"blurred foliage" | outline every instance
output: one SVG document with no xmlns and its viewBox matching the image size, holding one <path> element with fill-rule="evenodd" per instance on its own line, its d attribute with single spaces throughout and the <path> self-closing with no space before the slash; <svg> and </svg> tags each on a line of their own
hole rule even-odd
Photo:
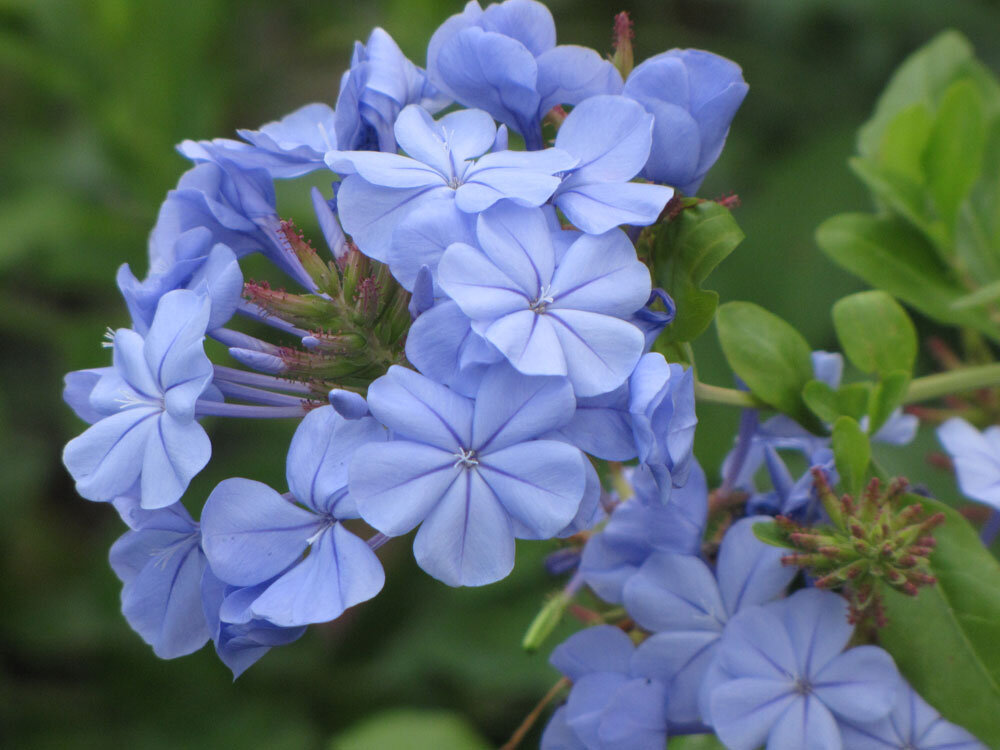
<svg viewBox="0 0 1000 750">
<path fill-rule="evenodd" d="M 548 587 L 541 565 L 546 544 L 522 545 L 516 575 L 485 590 L 450 590 L 418 572 L 404 541 L 385 547 L 388 587 L 375 601 L 269 655 L 235 684 L 209 649 L 182 660 L 161 663 L 129 629 L 117 610 L 117 583 L 106 562 L 107 548 L 122 529 L 113 511 L 77 498 L 59 460 L 61 445 L 82 428 L 58 397 L 63 372 L 103 364 L 102 330 L 127 322 L 112 276 L 120 262 L 145 270 L 145 241 L 160 202 L 186 166 L 171 147 L 183 138 L 211 138 L 275 118 L 309 100 L 333 101 L 354 40 L 381 24 L 418 64 L 433 28 L 462 5 L 456 0 L 378 0 L 364 4 L 250 0 L 0 0 L 0 341 L 5 353 L 0 362 L 0 468 L 6 481 L 0 531 L 0 737 L 16 748 L 327 747 L 344 730 L 396 706 L 446 710 L 463 715 L 493 746 L 502 742 L 557 676 L 540 653 L 528 657 L 517 644 Z M 744 201 L 736 216 L 748 239 L 711 276 L 722 300 L 742 299 L 760 304 L 799 328 L 813 349 L 835 346 L 828 310 L 834 300 L 861 286 L 816 251 L 814 228 L 834 212 L 869 209 L 865 189 L 847 170 L 857 128 L 868 116 L 890 73 L 906 55 L 948 26 L 964 32 L 989 68 L 1000 69 L 997 5 L 975 0 L 634 0 L 637 60 L 674 46 L 706 48 L 740 62 L 752 87 L 723 155 L 702 189 L 707 198 L 734 192 Z M 198 498 L 227 475 L 281 483 L 290 425 L 230 425 L 210 424 L 216 457 L 191 489 Z M 608 49 L 614 8 L 598 0 L 552 0 L 561 41 Z M 738 414 L 726 407 L 701 408 L 697 449 L 712 476 L 729 445 Z M 935 448 L 926 432 L 905 459 L 895 448 L 876 458 L 888 469 L 945 489 L 952 481 L 921 462 L 921 451 Z M 715 336 L 701 337 L 695 347 L 702 379 L 729 385 Z M 291 197 L 282 208 L 297 219 L 308 212 L 301 198 Z M 339 745 L 365 735 L 363 723 Z M 937 329 L 917 319 L 920 337 Z"/>
</svg>

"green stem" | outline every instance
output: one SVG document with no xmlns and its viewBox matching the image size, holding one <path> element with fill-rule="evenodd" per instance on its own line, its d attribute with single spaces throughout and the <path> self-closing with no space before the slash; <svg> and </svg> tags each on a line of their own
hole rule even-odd
<svg viewBox="0 0 1000 750">
<path fill-rule="evenodd" d="M 947 395 L 961 393 L 982 388 L 1000 387 L 1000 362 L 988 365 L 962 368 L 915 379 L 910 384 L 902 403 L 908 404 L 935 399 Z M 695 394 L 697 399 L 704 402 L 715 403 L 746 408 L 757 408 L 764 406 L 747 392 L 734 389 L 710 385 L 695 381 Z"/>
<path fill-rule="evenodd" d="M 915 379 L 911 382 L 904 399 L 905 404 L 929 400 L 951 394 L 960 393 L 983 388 L 1000 386 L 1000 364 L 994 364 L 963 368 Z"/>
</svg>

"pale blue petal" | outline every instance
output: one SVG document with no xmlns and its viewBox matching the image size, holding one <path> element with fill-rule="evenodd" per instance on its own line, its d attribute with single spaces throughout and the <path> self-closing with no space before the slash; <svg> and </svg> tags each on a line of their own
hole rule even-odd
<svg viewBox="0 0 1000 750">
<path fill-rule="evenodd" d="M 631 243 L 621 230 L 614 230 L 598 236 L 584 235 L 571 246 L 552 278 L 552 290 L 555 301 L 550 309 L 573 309 L 624 317 L 629 316 L 645 305 L 650 295 L 651 283 L 648 269 L 638 259 Z"/>
<path fill-rule="evenodd" d="M 483 379 L 476 400 L 471 446 L 481 454 L 485 455 L 539 436 L 566 424 L 573 414 L 575 402 L 569 382 L 562 378 L 526 377 L 503 363 L 492 366 Z"/>
<path fill-rule="evenodd" d="M 544 4 L 530 0 L 510 0 L 506 2 L 489 5 L 478 21 L 478 25 L 487 31 L 496 32 L 517 40 L 536 57 L 553 47 L 556 39 L 555 23 L 550 11 Z"/>
<path fill-rule="evenodd" d="M 842 379 L 844 363 L 843 357 L 840 353 L 819 350 L 811 352 L 811 360 L 815 378 L 823 382 L 834 389 L 838 388 Z"/>
<path fill-rule="evenodd" d="M 727 681 L 713 690 L 711 696 L 711 714 L 714 731 L 729 750 L 757 750 L 764 745 L 773 727 L 779 720 L 800 698 L 791 691 L 791 683 L 757 678 L 746 678 Z"/>
<path fill-rule="evenodd" d="M 472 319 L 492 320 L 519 310 L 526 311 L 533 300 L 532 295 L 537 289 L 524 289 L 502 271 L 480 251 L 468 245 L 457 243 L 448 247 L 438 266 L 438 277 L 441 288 L 461 307 L 463 312 Z"/>
<path fill-rule="evenodd" d="M 782 565 L 781 558 L 786 554 L 786 550 L 766 544 L 757 539 L 752 528 L 754 523 L 771 521 L 767 516 L 755 516 L 739 520 L 729 528 L 722 541 L 717 564 L 717 574 L 720 592 L 728 615 L 732 616 L 745 607 L 763 604 L 779 597 L 798 572 L 796 567 Z"/>
<path fill-rule="evenodd" d="M 601 625 L 586 628 L 575 633 L 554 649 L 549 659 L 549 663 L 574 682 L 588 674 L 598 672 L 611 672 L 628 673 L 630 660 L 635 649 L 631 639 L 619 628 L 609 625 Z"/>
<path fill-rule="evenodd" d="M 166 294 L 160 299 L 154 319 L 144 343 L 144 353 L 148 366 L 165 398 L 166 410 L 179 419 L 193 419 L 194 402 L 211 380 L 213 372 L 212 364 L 204 353 L 203 341 L 211 309 L 211 302 L 209 298 L 187 290 L 176 290 Z"/>
<path fill-rule="evenodd" d="M 626 461 L 636 457 L 636 452 L 628 406 L 628 386 L 623 387 L 599 396 L 577 400 L 576 410 L 570 422 L 558 432 L 560 438 L 572 443 L 585 452 L 598 458 L 614 461 Z"/>
<path fill-rule="evenodd" d="M 623 320 L 605 315 L 580 310 L 555 309 L 540 317 L 551 321 L 566 360 L 567 374 L 578 396 L 593 396 L 613 390 L 626 381 L 642 354 L 644 346 L 644 337 L 639 329 Z"/>
<path fill-rule="evenodd" d="M 646 679 L 633 679 L 623 685 L 614 693 L 602 714 L 598 730 L 602 750 L 663 750 L 667 737 L 666 707 L 668 703 L 666 687 L 658 681 Z"/>
<path fill-rule="evenodd" d="M 598 750 L 602 747 L 598 733 L 603 711 L 617 690 L 629 680 L 624 674 L 599 672 L 582 676 L 579 680 L 575 681 L 567 701 L 567 723 L 588 748 L 594 748 Z"/>
<path fill-rule="evenodd" d="M 387 261 L 395 228 L 414 208 L 436 198 L 451 197 L 454 191 L 444 185 L 403 189 L 396 189 L 373 185 L 357 175 L 349 175 L 342 182 L 337 194 L 338 208 L 344 230 L 349 233 L 360 250 L 370 257 L 383 262 Z"/>
<path fill-rule="evenodd" d="M 118 329 L 115 333 L 113 355 L 114 371 L 132 388 L 140 395 L 156 400 L 162 396 L 162 390 L 155 377 L 155 371 L 146 360 L 144 339 L 136 331 L 128 329 Z M 92 401 L 92 405 L 108 410 L 113 408 L 111 394 L 105 392 L 112 380 L 108 379 L 97 386 L 96 401 Z"/>
<path fill-rule="evenodd" d="M 552 236 L 545 213 L 540 209 L 522 207 L 509 202 L 503 202 L 481 214 L 477 222 L 477 238 L 485 256 L 522 290 L 536 299 L 541 288 L 550 284 L 555 266 L 555 257 Z"/>
<path fill-rule="evenodd" d="M 472 434 L 473 405 L 471 401 L 453 392 L 446 387 L 407 368 L 392 366 L 386 374 L 372 383 L 368 391 L 369 407 L 374 417 L 399 436 L 409 438 L 452 452 L 470 445 Z"/>
<path fill-rule="evenodd" d="M 778 615 L 780 605 L 771 605 L 767 607 L 753 607 L 745 609 L 730 619 L 721 643 L 719 657 L 722 668 L 738 677 L 748 677 L 784 681 L 790 691 L 795 676 L 799 675 L 797 645 L 790 638 L 783 621 Z M 712 705 L 712 716 L 715 720 L 715 701 L 713 696 Z"/>
<path fill-rule="evenodd" d="M 585 459 L 578 449 L 563 443 L 552 441 L 530 441 L 507 447 L 480 457 L 479 474 L 498 499 L 507 513 L 523 525 L 537 538 L 551 538 L 571 521 L 579 508 L 586 484 Z"/>
<path fill-rule="evenodd" d="M 63 400 L 67 403 L 77 416 L 91 425 L 109 414 L 94 407 L 90 401 L 90 397 L 95 387 L 102 377 L 114 372 L 114 368 L 109 367 L 73 371 L 66 374 L 64 378 Z"/>
<path fill-rule="evenodd" d="M 571 175 L 584 183 L 623 183 L 633 178 L 643 167 L 647 161 L 652 140 L 653 117 L 637 102 L 622 96 L 594 96 L 576 106 L 560 127 L 555 143 L 556 147 L 568 152 L 579 160 Z"/>
<path fill-rule="evenodd" d="M 327 165 L 334 171 L 342 175 L 357 175 L 373 185 L 393 189 L 428 188 L 447 184 L 447 176 L 430 166 L 416 159 L 400 155 L 373 151 L 331 151 L 325 156 Z"/>
<path fill-rule="evenodd" d="M 250 586 L 270 580 L 300 558 L 308 545 L 308 541 L 323 525 L 323 519 L 297 506 L 263 483 L 234 477 L 221 482 L 208 497 L 201 518 L 203 545 L 211 567 L 220 579 L 237 586 Z"/>
<path fill-rule="evenodd" d="M 337 413 L 344 418 L 350 420 L 357 420 L 370 415 L 367 402 L 360 394 L 354 392 L 341 389 L 332 389 L 327 396 L 330 404 Z"/>
<path fill-rule="evenodd" d="M 706 564 L 696 557 L 665 552 L 658 552 L 650 557 L 624 586 L 624 601 L 627 612 L 642 626 L 650 631 L 697 631 L 702 630 L 721 633 L 726 621 L 726 612 L 713 576 Z"/>
<path fill-rule="evenodd" d="M 571 168 L 575 161 L 570 155 L 555 149 L 548 149 L 542 152 L 523 152 L 505 151 L 486 154 L 468 169 L 462 183 L 456 191 L 456 203 L 461 210 L 468 212 L 481 212 L 503 199 L 509 199 L 521 206 L 535 207 L 544 204 L 558 188 L 561 180 L 552 173 Z M 545 164 L 539 162 L 540 155 L 545 155 Z"/>
<path fill-rule="evenodd" d="M 657 679 L 667 686 L 669 698 L 667 705 L 667 717 L 672 724 L 693 724 L 702 720 L 698 703 L 700 688 L 707 671 L 715 657 L 719 637 L 718 633 L 711 631 L 680 631 L 656 633 L 640 644 L 632 658 L 630 670 L 632 674 Z"/>
<path fill-rule="evenodd" d="M 848 604 L 845 599 L 831 592 L 817 589 L 801 589 L 775 606 L 775 612 L 779 613 L 795 653 L 798 674 L 814 676 L 841 653 L 849 641 L 854 629 L 848 621 Z"/>
<path fill-rule="evenodd" d="M 353 502 L 347 494 L 349 461 L 359 446 L 372 442 L 385 442 L 388 433 L 375 419 L 367 418 L 348 420 L 341 416 L 329 405 L 309 412 L 298 426 L 289 447 L 286 470 L 286 477 L 290 491 L 298 501 L 318 512 L 332 514 L 339 520 L 358 517 Z"/>
<path fill-rule="evenodd" d="M 431 379 L 444 384 L 464 395 L 474 396 L 486 364 L 462 366 L 463 352 L 474 347 L 477 340 L 488 346 L 472 329 L 468 318 L 454 302 L 448 301 L 434 307 L 423 314 L 411 325 L 406 342 L 406 355 L 409 362 Z M 496 357 L 503 358 L 498 352 Z"/>
<path fill-rule="evenodd" d="M 449 153 L 450 149 L 443 136 L 442 130 L 425 109 L 416 105 L 409 105 L 401 111 L 394 125 L 395 138 L 401 148 L 411 158 L 429 166 L 440 175 L 449 175 L 453 172 Z M 491 118 L 486 114 L 490 126 L 495 132 L 490 134 L 491 141 L 496 131 Z M 380 184 L 391 184 L 375 180 L 365 177 L 371 181 Z"/>
<path fill-rule="evenodd" d="M 369 525 L 389 536 L 398 536 L 406 533 L 420 523 L 439 502 L 450 486 L 455 483 L 460 470 L 455 467 L 456 457 L 454 453 L 422 444 L 403 441 L 393 441 L 382 444 L 368 444 L 360 447 L 354 454 L 349 472 L 350 479 L 349 490 L 360 515 Z"/>
<path fill-rule="evenodd" d="M 584 465 L 586 476 L 586 482 L 583 496 L 576 514 L 567 525 L 555 535 L 560 538 L 566 538 L 593 528 L 600 522 L 606 518 L 606 513 L 601 503 L 603 488 L 599 477 L 593 463 L 589 460 L 585 460 Z M 518 538 L 534 538 L 523 533 L 519 528 L 516 534 Z"/>
<path fill-rule="evenodd" d="M 454 243 L 475 244 L 474 217 L 458 209 L 453 198 L 450 194 L 447 198 L 428 201 L 418 210 L 411 213 L 399 223 L 392 235 L 391 243 L 386 260 L 396 278 L 408 291 L 412 291 L 414 282 L 421 267 L 428 266 L 436 277 L 440 260 L 448 246 Z"/>
<path fill-rule="evenodd" d="M 775 723 L 768 738 L 767 750 L 783 750 L 787 748 L 809 748 L 809 750 L 842 750 L 843 745 L 839 729 L 833 716 L 821 701 L 811 696 L 807 696 L 794 702 Z"/>
<path fill-rule="evenodd" d="M 485 338 L 504 354 L 515 368 L 526 375 L 549 375 L 564 376 L 568 374 L 567 362 L 563 352 L 563 345 L 558 337 L 550 315 L 538 314 L 530 310 L 522 310 L 503 317 L 491 324 L 485 331 Z"/>
<path fill-rule="evenodd" d="M 554 198 L 554 202 L 574 225 L 588 234 L 601 234 L 622 225 L 646 226 L 655 223 L 673 194 L 672 188 L 656 185 L 629 182 L 621 183 L 583 183 L 575 177 L 567 181 Z"/>
<path fill-rule="evenodd" d="M 542 116 L 555 106 L 560 104 L 577 105 L 594 96 L 605 94 L 619 94 L 623 87 L 621 76 L 613 64 L 591 49 L 574 45 L 559 45 L 538 55 L 536 61 L 538 69 L 537 90 L 541 98 L 538 111 Z M 630 177 L 639 171 L 641 164 Z"/>
<path fill-rule="evenodd" d="M 540 750 L 587 750 L 587 748 L 568 725 L 567 720 L 567 710 L 565 706 L 560 706 L 552 715 L 542 735 L 540 743 Z"/>
<path fill-rule="evenodd" d="M 514 564 L 514 538 L 509 517 L 496 496 L 474 470 L 461 470 L 460 474 L 425 519 L 414 540 L 414 555 L 421 568 L 434 577 L 451 586 L 481 586 L 501 580 L 509 574 Z"/>
<path fill-rule="evenodd" d="M 439 128 L 444 131 L 448 148 L 457 160 L 462 161 L 477 158 L 491 149 L 497 137 L 497 127 L 492 117 L 483 110 L 474 109 L 454 111 L 443 116 L 438 122 Z"/>
<path fill-rule="evenodd" d="M 97 501 L 108 501 L 128 491 L 140 476 L 147 441 L 156 424 L 156 418 L 161 412 L 156 407 L 127 409 L 96 422 L 82 434 L 70 441 L 63 450 L 63 462 L 76 482 L 76 490 L 84 498 Z"/>
<path fill-rule="evenodd" d="M 367 544 L 338 523 L 323 532 L 311 547 L 308 556 L 272 583 L 253 603 L 251 609 L 254 615 L 283 627 L 290 627 L 330 621 L 340 616 L 345 609 L 372 598 L 380 591 L 384 583 L 384 572 L 378 558 Z"/>
<path fill-rule="evenodd" d="M 329 249 L 335 260 L 340 260 L 348 251 L 347 241 L 339 221 L 330 204 L 324 197 L 318 188 L 314 186 L 310 192 L 312 204 L 317 221 Z"/>
<path fill-rule="evenodd" d="M 155 421 L 155 426 L 150 430 L 142 460 L 141 489 L 141 506 L 148 509 L 165 507 L 178 501 L 186 490 L 189 483 L 207 464 L 211 456 L 211 442 L 205 430 L 196 422 L 184 422 L 176 419 L 167 412 L 162 412 Z"/>
<path fill-rule="evenodd" d="M 495 119 L 505 123 L 522 134 L 537 127 L 537 112 L 540 98 L 536 90 L 537 68 L 534 55 L 516 40 L 495 32 L 486 32 L 476 26 L 458 32 L 443 42 L 437 52 L 435 64 L 436 72 L 448 92 L 465 105 L 486 110 Z"/>
<path fill-rule="evenodd" d="M 959 486 L 963 493 L 968 497 L 1000 508 L 1000 451 L 994 441 L 988 439 L 964 419 L 953 417 L 942 424 L 937 430 L 937 438 L 954 462 Z M 986 433 L 1000 433 L 995 427 Z"/>
<path fill-rule="evenodd" d="M 873 441 L 886 443 L 894 445 L 906 445 L 913 441 L 916 436 L 919 425 L 919 418 L 915 415 L 903 413 L 902 408 L 896 408 L 886 421 L 872 437 Z"/>
<path fill-rule="evenodd" d="M 887 715 L 894 705 L 898 694 L 904 687 L 892 657 L 883 649 L 873 646 L 859 646 L 848 650 L 835 658 L 813 676 L 814 695 L 837 715 L 855 722 L 867 722 L 879 719 Z"/>
</svg>

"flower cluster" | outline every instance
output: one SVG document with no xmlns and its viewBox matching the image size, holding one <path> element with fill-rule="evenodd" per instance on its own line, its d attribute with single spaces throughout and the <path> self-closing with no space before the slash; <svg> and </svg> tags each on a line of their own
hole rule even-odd
<svg viewBox="0 0 1000 750">
<path fill-rule="evenodd" d="M 450 586 L 482 586 L 505 578 L 514 566 L 515 540 L 570 539 L 561 563 L 573 592 L 584 586 L 626 614 L 619 622 L 586 629 L 556 649 L 551 662 L 574 684 L 566 704 L 555 712 L 542 741 L 547 749 L 662 748 L 668 735 L 713 731 L 730 748 L 861 747 L 863 742 L 952 742 L 954 747 L 977 746 L 963 731 L 944 722 L 903 683 L 889 654 L 872 645 L 844 649 L 852 635 L 844 599 L 797 579 L 780 551 L 755 539 L 752 524 L 777 513 L 811 525 L 823 514 L 811 481 L 793 479 L 778 450 L 799 451 L 816 470 L 834 476 L 830 442 L 780 415 L 761 424 L 754 409 L 747 409 L 720 488 L 713 492 L 692 452 L 696 419 L 694 369 L 668 360 L 653 345 L 678 312 L 673 299 L 655 284 L 634 243 L 665 223 L 715 162 L 747 89 L 738 65 L 706 51 L 670 50 L 633 67 L 627 16 L 617 19 L 615 57 L 556 42 L 553 17 L 535 0 L 507 0 L 484 9 L 474 0 L 433 33 L 424 70 L 409 61 L 383 29 L 357 45 L 334 106 L 316 102 L 234 139 L 184 141 L 178 150 L 194 163 L 165 198 L 149 240 L 149 271 L 141 281 L 126 264 L 116 279 L 133 322 L 109 334 L 112 365 L 67 374 L 64 399 L 90 427 L 68 443 L 62 456 L 81 496 L 113 505 L 130 529 L 111 547 L 111 565 L 123 583 L 122 610 L 131 627 L 164 659 L 191 653 L 209 641 L 237 677 L 267 651 L 379 594 L 386 576 L 376 550 L 413 530 L 413 558 L 428 574 Z M 187 488 L 212 457 L 204 418 L 296 419 L 281 488 L 238 476 L 219 483 L 203 501 Z M 322 253 L 278 210 L 274 181 L 326 172 L 333 192 L 310 189 L 315 218 L 327 247 Z M 914 418 L 895 413 L 876 436 L 897 444 L 913 438 Z M 250 254 L 263 254 L 276 269 L 271 280 L 244 280 L 240 262 Z M 840 356 L 815 353 L 815 375 L 834 389 L 840 384 Z M 205 340 L 217 342 L 232 361 L 211 362 Z M 754 475 L 766 464 L 773 488 L 758 492 Z M 912 733 L 900 733 L 897 714 L 911 716 Z"/>
</svg>

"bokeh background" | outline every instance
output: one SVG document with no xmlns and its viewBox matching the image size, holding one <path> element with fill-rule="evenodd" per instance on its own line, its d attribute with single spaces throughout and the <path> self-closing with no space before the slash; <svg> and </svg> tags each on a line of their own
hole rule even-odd
<svg viewBox="0 0 1000 750">
<path fill-rule="evenodd" d="M 211 138 L 258 125 L 310 101 L 333 102 L 354 41 L 381 24 L 419 65 L 432 29 L 462 5 L 455 0 L 370 0 L 364 3 L 305 0 L 0 0 L 0 494 L 0 745 L 19 748 L 420 748 L 421 738 L 375 739 L 372 733 L 397 725 L 386 711 L 418 709 L 453 712 L 489 747 L 501 744 L 557 676 L 543 654 L 525 655 L 518 640 L 553 582 L 543 571 L 546 543 L 523 545 L 515 575 L 484 590 L 451 590 L 419 572 L 404 541 L 383 548 L 389 578 L 384 593 L 329 626 L 313 628 L 299 643 L 272 652 L 235 683 L 209 648 L 178 661 L 159 661 L 118 613 L 118 584 L 107 563 L 107 548 L 124 529 L 113 510 L 78 498 L 59 460 L 63 442 L 84 429 L 58 397 L 64 371 L 105 364 L 102 331 L 128 323 L 112 279 L 120 262 L 145 270 L 145 240 L 163 196 L 187 166 L 172 147 L 183 138 Z M 612 15 L 627 7 L 635 20 L 637 61 L 673 46 L 706 48 L 740 62 L 751 87 L 720 161 L 704 184 L 703 196 L 740 195 L 737 217 L 748 238 L 710 280 L 724 298 L 756 301 L 796 324 L 815 348 L 834 347 L 828 311 L 831 301 L 859 286 L 818 253 L 812 231 L 829 214 L 867 208 L 867 195 L 845 166 L 855 135 L 892 70 L 904 57 L 945 27 L 966 33 L 990 68 L 1000 71 L 1000 11 L 994 3 L 972 0 L 633 0 L 623 7 L 596 0 L 549 0 L 561 41 L 609 51 Z M 247 475 L 280 486 L 291 425 L 221 424 L 210 424 L 215 457 L 192 486 L 191 497 L 203 497 L 222 477 Z M 702 409 L 697 452 L 712 476 L 730 442 L 736 414 L 719 407 Z M 729 385 L 712 330 L 696 346 L 702 379 Z M 934 442 L 923 434 L 914 460 L 887 454 L 882 461 L 935 483 L 919 454 Z M 281 210 L 309 229 L 304 193 L 281 195 Z"/>
</svg>

